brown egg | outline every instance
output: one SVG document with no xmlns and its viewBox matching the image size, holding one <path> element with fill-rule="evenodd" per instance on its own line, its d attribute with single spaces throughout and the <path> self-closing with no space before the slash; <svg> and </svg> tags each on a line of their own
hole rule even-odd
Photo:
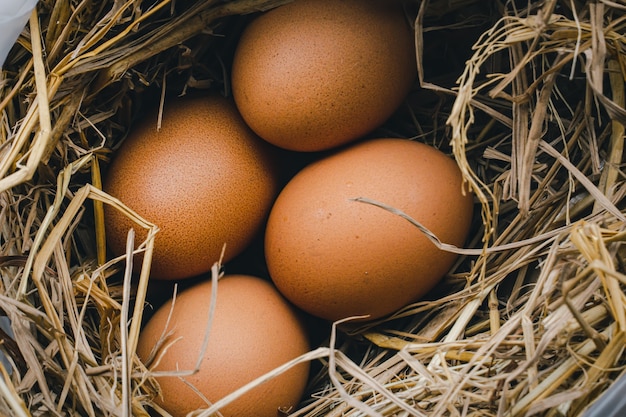
<svg viewBox="0 0 626 417">
<path fill-rule="evenodd" d="M 202 357 L 198 373 L 182 376 L 157 376 L 162 395 L 155 401 L 174 416 L 183 416 L 192 411 L 210 406 L 202 397 L 213 403 L 260 376 L 307 352 L 309 348 L 305 329 L 294 309 L 267 280 L 245 275 L 224 276 L 217 284 L 217 300 L 207 348 L 203 353 L 201 348 L 207 327 L 212 287 L 211 281 L 201 282 L 177 295 L 173 309 L 171 301 L 161 307 L 150 320 L 140 334 L 137 353 L 144 362 L 148 362 L 152 350 L 163 335 L 168 334 L 167 343 L 173 342 L 151 370 L 160 372 L 193 370 L 199 357 Z M 304 362 L 255 388 L 219 411 L 226 417 L 277 417 L 278 409 L 287 410 L 298 405 L 308 379 L 309 363 Z"/>
<path fill-rule="evenodd" d="M 424 295 L 446 274 L 457 256 L 439 249 L 416 227 L 404 219 L 382 208 L 353 200 L 358 197 L 369 198 L 403 211 L 426 227 L 445 243 L 463 245 L 471 223 L 473 203 L 472 195 L 462 193 L 462 176 L 455 161 L 431 146 L 403 139 L 377 139 L 353 145 L 307 166 L 290 181 L 279 195 L 271 211 L 266 230 L 265 251 L 270 274 L 278 289 L 292 302 L 309 313 L 330 320 L 362 315 L 377 318 L 393 312 Z"/>
<path fill-rule="evenodd" d="M 267 143 L 259 139 L 243 122 L 232 101 L 217 96 L 209 97 L 202 96 L 169 101 L 164 109 L 161 129 L 157 130 L 156 115 L 149 117 L 133 129 L 130 135 L 115 155 L 104 181 L 104 190 L 120 200 L 146 219 L 154 223 L 161 229 L 156 237 L 151 276 L 158 279 L 174 279 L 190 277 L 207 271 L 219 259 L 222 248 L 226 243 L 225 261 L 231 259 L 245 248 L 262 227 L 278 189 L 278 178 Z M 117 210 L 108 208 L 106 212 L 107 241 L 114 255 L 124 254 L 128 230 L 135 225 Z M 145 233 L 137 236 L 137 244 L 145 238 Z"/>
<path fill-rule="evenodd" d="M 235 53 L 232 71 L 232 86 L 234 98 L 243 117 L 255 132 L 269 142 L 286 149 L 300 151 L 316 151 L 332 148 L 360 137 L 385 122 L 398 107 L 408 93 L 416 75 L 414 36 L 400 2 L 389 0 L 298 0 L 267 12 L 251 22 L 242 35 Z"/>
</svg>

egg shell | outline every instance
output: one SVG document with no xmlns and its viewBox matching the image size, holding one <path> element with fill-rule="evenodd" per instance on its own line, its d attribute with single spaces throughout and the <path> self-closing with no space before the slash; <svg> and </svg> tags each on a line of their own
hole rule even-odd
<svg viewBox="0 0 626 417">
<path fill-rule="evenodd" d="M 249 126 L 264 139 L 282 148 L 298 151 L 317 151 L 332 148 L 360 137 L 385 122 L 398 107 L 409 91 L 416 77 L 414 36 L 400 2 L 385 0 L 299 0 L 271 10 L 252 21 L 243 33 L 235 52 L 232 70 L 232 90 L 237 106 Z"/>
<path fill-rule="evenodd" d="M 270 213 L 265 236 L 265 255 L 270 275 L 279 290 L 293 303 L 313 315 L 330 320 L 366 315 L 371 319 L 382 317 L 420 298 L 442 278 L 458 256 L 438 249 L 418 228 L 399 216 L 379 207 L 352 200 L 358 197 L 369 198 L 403 211 L 434 233 L 442 242 L 459 246 L 463 245 L 471 224 L 473 205 L 472 194 L 462 192 L 462 176 L 455 161 L 433 147 L 409 140 L 384 138 L 372 140 L 353 145 L 307 166 L 290 181 L 279 195 Z"/>
<path fill-rule="evenodd" d="M 227 261 L 241 252 L 260 231 L 279 188 L 279 177 L 271 147 L 252 132 L 245 124 L 231 100 L 216 95 L 190 97 L 169 101 L 164 108 L 161 129 L 157 130 L 156 113 L 135 126 L 113 158 L 104 181 L 104 190 L 161 228 L 155 239 L 151 277 L 159 279 L 177 279 L 191 277 L 208 271 L 219 259 L 224 243 L 226 247 L 223 261 Z M 112 208 L 107 208 L 105 221 L 108 245 L 115 256 L 125 252 L 126 238 L 130 228 L 138 229 L 124 214 Z M 136 239 L 138 243 L 145 239 L 146 233 L 138 233 Z"/>
<path fill-rule="evenodd" d="M 208 346 L 205 352 L 200 351 L 207 327 L 212 287 L 211 281 L 205 281 L 188 288 L 176 297 L 173 309 L 171 302 L 166 303 L 154 315 L 140 333 L 137 351 L 139 357 L 146 362 L 158 340 L 171 331 L 166 342 L 173 342 L 163 354 L 153 371 L 182 371 L 194 369 L 200 354 L 202 358 L 198 372 L 181 378 L 177 376 L 158 376 L 157 381 L 163 394 L 155 401 L 174 416 L 183 416 L 192 411 L 210 406 L 188 384 L 194 387 L 211 402 L 215 402 L 256 378 L 309 351 L 306 329 L 296 311 L 267 280 L 245 275 L 229 275 L 219 280 L 217 286 L 217 298 L 213 321 L 210 329 Z M 277 417 L 278 409 L 287 410 L 298 405 L 308 380 L 309 362 L 303 362 L 248 392 L 220 410 L 224 416 L 249 417 Z M 170 326 L 166 329 L 167 319 Z"/>
</svg>

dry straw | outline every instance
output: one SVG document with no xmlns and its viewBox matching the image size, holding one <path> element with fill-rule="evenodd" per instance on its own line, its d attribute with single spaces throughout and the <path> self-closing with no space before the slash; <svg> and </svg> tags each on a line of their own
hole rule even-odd
<svg viewBox="0 0 626 417">
<path fill-rule="evenodd" d="M 386 319 L 368 324 L 336 323 L 322 345 L 197 414 L 208 415 L 253 386 L 304 360 L 319 364 L 309 395 L 293 416 L 579 416 L 624 370 L 626 336 L 624 174 L 626 51 L 626 4 L 622 1 L 549 1 L 492 3 L 475 0 L 415 2 L 406 12 L 415 23 L 420 87 L 415 97 L 431 100 L 432 106 L 409 100 L 403 120 L 386 127 L 448 150 L 455 158 L 481 210 L 466 248 L 451 248 L 433 238 L 436 243 L 463 255 L 436 293 Z M 152 88 L 163 91 L 173 82 L 180 92 L 195 88 L 226 88 L 224 62 L 230 43 L 204 42 L 236 31 L 246 14 L 278 6 L 287 0 L 238 0 L 234 1 L 42 0 L 0 74 L 0 312 L 11 320 L 11 332 L 2 329 L 0 350 L 9 363 L 0 367 L 0 415 L 17 415 L 147 416 L 149 412 L 164 413 L 151 401 L 158 390 L 151 373 L 134 355 L 147 289 L 150 257 L 157 228 L 101 190 L 101 169 L 142 107 L 142 94 Z M 103 224 L 104 204 L 122 211 L 149 234 L 138 250 L 144 254 L 140 278 L 131 281 L 132 251 L 117 259 L 107 259 Z M 364 195 L 360 201 L 394 212 L 427 233 L 416 220 Z M 441 72 L 442 47 L 461 54 Z"/>
</svg>

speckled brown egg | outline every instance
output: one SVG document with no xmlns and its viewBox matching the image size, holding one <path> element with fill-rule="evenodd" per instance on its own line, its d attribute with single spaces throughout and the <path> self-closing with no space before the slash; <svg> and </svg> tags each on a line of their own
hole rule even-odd
<svg viewBox="0 0 626 417">
<path fill-rule="evenodd" d="M 232 86 L 234 98 L 242 115 L 251 128 L 264 139 L 285 149 L 300 151 L 315 151 L 328 149 L 351 141 L 367 133 L 387 120 L 405 98 L 416 76 L 414 35 L 400 2 L 391 0 L 298 0 L 265 13 L 250 23 L 243 33 L 236 50 L 232 70 Z"/>
<path fill-rule="evenodd" d="M 135 127 L 113 158 L 104 181 L 104 190 L 120 200 L 147 220 L 156 224 L 161 229 L 156 237 L 151 276 L 158 279 L 178 279 L 197 275 L 207 271 L 219 259 L 222 248 L 226 244 L 224 261 L 231 259 L 245 248 L 262 227 L 278 190 L 278 178 L 270 146 L 253 133 L 243 122 L 232 101 L 218 96 L 196 96 L 169 101 L 164 108 L 160 131 L 157 128 L 157 116 L 148 117 Z M 136 227 L 123 213 L 108 207 L 106 213 L 107 241 L 114 255 L 125 253 L 126 238 L 129 228 Z M 137 236 L 137 244 L 145 238 L 145 233 Z"/>
<path fill-rule="evenodd" d="M 307 352 L 309 348 L 306 330 L 294 309 L 267 280 L 245 275 L 230 275 L 219 280 L 217 286 L 217 299 L 206 350 L 202 351 L 203 340 L 206 334 L 212 288 L 211 281 L 206 281 L 195 285 L 177 295 L 173 307 L 171 302 L 165 304 L 155 314 L 140 333 L 137 354 L 153 371 L 162 373 L 156 378 L 161 390 L 161 396 L 155 400 L 173 416 L 177 417 L 210 405 L 202 397 L 213 403 L 258 377 L 267 373 Z M 248 392 L 220 410 L 224 417 L 277 417 L 280 410 L 287 411 L 298 405 L 308 380 L 309 362 L 303 362 Z M 158 361 L 151 360 L 151 353 L 159 340 L 170 346 L 161 352 Z M 194 369 L 200 357 L 199 368 L 197 373 L 165 376 L 164 372 L 189 371 Z"/>
<path fill-rule="evenodd" d="M 330 320 L 366 315 L 371 319 L 382 317 L 422 297 L 445 275 L 458 255 L 440 250 L 416 226 L 386 209 L 353 200 L 360 197 L 373 200 L 403 211 L 435 234 L 442 242 L 458 246 L 464 245 L 471 222 L 474 201 L 470 193 L 463 193 L 462 176 L 455 161 L 433 147 L 417 142 L 400 139 L 375 139 L 350 146 L 307 166 L 290 181 L 279 195 L 270 213 L 265 236 L 265 253 L 270 274 L 278 289 L 292 302 L 309 313 Z"/>
</svg>

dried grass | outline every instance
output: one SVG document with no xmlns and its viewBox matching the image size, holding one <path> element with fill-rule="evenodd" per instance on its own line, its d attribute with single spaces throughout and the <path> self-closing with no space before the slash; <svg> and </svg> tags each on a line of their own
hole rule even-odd
<svg viewBox="0 0 626 417">
<path fill-rule="evenodd" d="M 626 6 L 621 2 L 539 1 L 517 8 L 515 3 L 487 5 L 477 0 L 416 3 L 416 40 L 421 88 L 395 125 L 385 127 L 452 152 L 481 209 L 467 248 L 446 248 L 463 254 L 446 281 L 427 299 L 404 308 L 391 317 L 372 323 L 336 323 L 323 346 L 263 377 L 272 377 L 299 361 L 316 361 L 321 369 L 311 383 L 311 395 L 292 416 L 578 416 L 623 372 L 626 328 L 625 287 L 624 148 L 626 60 Z M 0 412 L 7 415 L 147 416 L 150 409 L 163 414 L 150 400 L 159 388 L 134 353 L 144 309 L 153 241 L 158 228 L 101 191 L 101 169 L 141 109 L 143 93 L 156 85 L 163 91 L 176 80 L 178 91 L 194 88 L 227 88 L 220 59 L 228 48 L 213 50 L 210 33 L 241 22 L 231 17 L 277 6 L 284 1 L 239 0 L 228 2 L 119 1 L 43 0 L 0 74 L 0 311 L 11 319 L 13 337 L 2 332 L 0 348 L 12 366 L 0 366 Z M 131 249 L 121 258 L 107 259 L 103 222 L 104 204 L 122 211 L 149 234 L 138 250 L 144 253 L 142 274 L 135 283 L 130 280 Z M 466 61 L 440 72 L 441 45 L 463 51 L 463 41 L 476 36 Z M 420 228 L 419 223 L 393 208 L 364 197 L 361 201 L 397 213 Z M 198 415 L 208 415 L 238 395 L 239 391 Z"/>
</svg>

